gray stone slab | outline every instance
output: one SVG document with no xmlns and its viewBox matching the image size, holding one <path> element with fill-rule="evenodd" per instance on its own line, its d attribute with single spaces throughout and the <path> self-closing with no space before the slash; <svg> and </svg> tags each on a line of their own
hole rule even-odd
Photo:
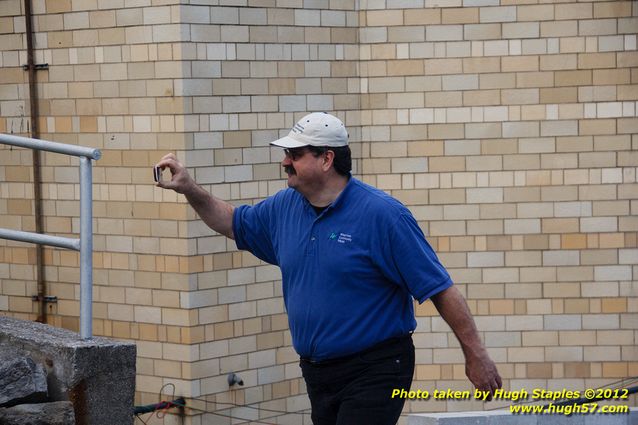
<svg viewBox="0 0 638 425">
<path fill-rule="evenodd" d="M 4 408 L 0 409 L 0 424 L 5 425 L 75 425 L 75 418 L 72 404 L 67 401 L 33 404 L 24 404 L 8 408 Z"/>
<path fill-rule="evenodd" d="M 124 425 L 133 424 L 133 406 L 135 386 L 135 371 L 136 349 L 134 344 L 98 337 L 85 341 L 75 332 L 38 323 L 19 320 L 7 317 L 0 317 L 0 346 L 9 346 L 26 352 L 35 362 L 45 366 L 48 376 L 49 398 L 54 401 L 72 401 L 77 425 Z"/>
</svg>

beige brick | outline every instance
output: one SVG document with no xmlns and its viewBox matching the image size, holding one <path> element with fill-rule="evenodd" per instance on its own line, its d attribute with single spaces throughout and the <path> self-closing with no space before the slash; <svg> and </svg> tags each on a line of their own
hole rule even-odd
<svg viewBox="0 0 638 425">
<path fill-rule="evenodd" d="M 554 6 L 549 4 L 542 5 L 517 5 L 517 21 L 545 21 L 554 19 Z"/>
<path fill-rule="evenodd" d="M 592 4 L 560 4 L 555 6 L 555 20 L 574 19 L 585 19 L 593 17 L 593 8 Z"/>
<path fill-rule="evenodd" d="M 540 103 L 576 103 L 578 100 L 578 94 L 576 88 L 569 87 L 567 88 L 548 88 L 540 90 Z"/>
<path fill-rule="evenodd" d="M 579 21 L 579 35 L 583 36 L 606 35 L 616 34 L 616 19 L 596 19 L 594 20 L 585 20 Z"/>
<path fill-rule="evenodd" d="M 387 76 L 406 75 L 419 75 L 423 74 L 424 69 L 424 65 L 423 61 L 419 60 L 404 60 L 400 61 L 389 61 L 387 64 Z"/>
<path fill-rule="evenodd" d="M 616 65 L 616 59 L 614 53 L 583 53 L 578 55 L 578 68 L 583 69 L 592 68 L 594 69 L 599 68 L 614 68 Z"/>
<path fill-rule="evenodd" d="M 539 60 L 538 56 L 510 56 L 501 58 L 502 68 L 502 72 L 516 72 L 535 71 L 539 71 Z M 575 64 L 575 57 L 574 62 Z"/>
<path fill-rule="evenodd" d="M 458 74 L 462 73 L 463 71 L 462 65 L 463 63 L 461 59 L 429 59 L 426 64 L 425 71 L 426 75 Z"/>
<path fill-rule="evenodd" d="M 441 23 L 441 8 L 418 8 L 416 9 L 406 9 L 403 11 L 404 15 L 404 23 L 407 25 L 435 25 Z"/>
<path fill-rule="evenodd" d="M 534 22 L 524 23 L 516 22 L 518 23 L 504 23 L 502 27 L 502 32 L 503 38 L 513 38 L 517 39 L 524 38 L 538 38 L 540 31 L 540 26 L 538 22 Z"/>
<path fill-rule="evenodd" d="M 495 40 L 501 38 L 501 28 L 500 24 L 489 24 L 470 24 L 464 25 L 463 32 L 464 30 L 464 35 L 463 39 L 468 40 Z"/>
<path fill-rule="evenodd" d="M 478 23 L 479 19 L 479 8 L 473 7 L 465 7 L 463 8 L 443 8 L 441 11 L 442 15 L 441 19 L 443 24 L 463 24 Z"/>
<path fill-rule="evenodd" d="M 611 134 L 615 134 L 615 120 L 606 120 L 579 120 L 579 133 L 583 135 L 592 135 Z"/>
<path fill-rule="evenodd" d="M 623 1 L 614 1 L 616 2 L 594 3 L 594 18 L 603 18 L 620 17 L 631 16 L 631 2 Z"/>
<path fill-rule="evenodd" d="M 72 9 L 71 4 L 71 0 L 62 0 L 58 1 L 48 0 L 45 3 L 46 9 L 45 9 L 47 13 L 58 13 L 71 12 Z"/>
<path fill-rule="evenodd" d="M 635 28 L 636 23 L 636 19 L 637 18 L 634 17 L 630 18 L 624 18 L 618 19 L 618 32 L 624 34 L 630 34 L 633 32 L 632 28 Z"/>
<path fill-rule="evenodd" d="M 366 20 L 366 24 L 369 26 L 388 26 L 403 25 L 403 10 L 379 10 L 377 11 L 369 11 L 365 12 Z"/>
<path fill-rule="evenodd" d="M 553 73 L 547 72 L 523 72 L 517 74 L 517 88 L 540 87 L 552 87 L 554 84 L 554 77 Z"/>
<path fill-rule="evenodd" d="M 541 22 L 540 27 L 540 33 L 541 37 L 561 37 L 578 36 L 578 20 L 569 20 L 567 21 L 557 21 Z"/>
<path fill-rule="evenodd" d="M 602 70 L 594 69 L 593 72 L 593 85 L 598 85 L 628 84 L 630 80 L 630 73 L 628 69 L 600 69 Z"/>
<path fill-rule="evenodd" d="M 480 22 L 511 22 L 516 20 L 516 7 L 512 6 L 504 6 L 502 7 L 490 7 L 480 8 Z"/>
</svg>

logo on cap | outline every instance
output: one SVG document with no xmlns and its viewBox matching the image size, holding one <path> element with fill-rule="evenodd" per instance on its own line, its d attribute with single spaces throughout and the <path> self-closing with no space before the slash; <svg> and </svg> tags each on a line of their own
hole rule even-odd
<svg viewBox="0 0 638 425">
<path fill-rule="evenodd" d="M 299 123 L 299 122 L 295 124 L 292 129 L 293 132 L 303 134 L 305 128 Z"/>
</svg>

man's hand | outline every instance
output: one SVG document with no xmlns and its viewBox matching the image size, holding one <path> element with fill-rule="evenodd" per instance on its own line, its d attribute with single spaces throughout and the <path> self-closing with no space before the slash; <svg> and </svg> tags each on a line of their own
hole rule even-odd
<svg viewBox="0 0 638 425">
<path fill-rule="evenodd" d="M 468 378 L 476 388 L 485 392 L 489 392 L 487 400 L 491 400 L 495 390 L 496 390 L 502 387 L 502 381 L 495 365 L 485 350 L 484 349 L 482 354 L 476 355 L 467 355 L 466 360 L 465 371 Z"/>
<path fill-rule="evenodd" d="M 171 173 L 171 179 L 157 182 L 156 186 L 167 189 L 171 189 L 181 194 L 184 194 L 187 200 L 203 221 L 212 229 L 234 240 L 232 222 L 234 207 L 230 204 L 213 196 L 198 185 L 189 174 L 186 169 L 177 159 L 173 153 L 169 153 L 162 158 L 156 165 L 162 169 L 168 168 Z"/>
<path fill-rule="evenodd" d="M 195 185 L 194 181 L 188 173 L 186 169 L 177 159 L 173 153 L 169 153 L 162 158 L 155 166 L 163 169 L 168 168 L 171 173 L 171 180 L 161 180 L 155 184 L 159 187 L 167 189 L 172 189 L 178 193 L 185 194 L 189 191 L 192 190 Z"/>
<path fill-rule="evenodd" d="M 466 360 L 466 374 L 468 378 L 477 389 L 490 392 L 486 400 L 491 400 L 494 391 L 502 387 L 502 381 L 494 363 L 490 358 L 480 339 L 471 313 L 463 296 L 455 286 L 452 286 L 431 297 L 431 299 L 442 317 L 452 329 L 460 343 Z"/>
</svg>

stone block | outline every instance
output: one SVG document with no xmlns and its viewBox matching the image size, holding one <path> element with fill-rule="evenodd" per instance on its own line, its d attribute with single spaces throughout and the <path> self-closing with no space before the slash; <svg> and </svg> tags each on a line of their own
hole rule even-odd
<svg viewBox="0 0 638 425">
<path fill-rule="evenodd" d="M 135 366 L 136 350 L 134 344 L 119 342 L 99 337 L 83 340 L 74 332 L 38 323 L 23 321 L 7 317 L 0 317 L 0 346 L 8 346 L 17 347 L 26 352 L 37 363 L 45 365 L 48 376 L 48 388 L 49 398 L 54 401 L 71 401 L 77 424 L 105 425 L 110 424 L 133 424 L 132 412 L 135 387 Z"/>
</svg>

